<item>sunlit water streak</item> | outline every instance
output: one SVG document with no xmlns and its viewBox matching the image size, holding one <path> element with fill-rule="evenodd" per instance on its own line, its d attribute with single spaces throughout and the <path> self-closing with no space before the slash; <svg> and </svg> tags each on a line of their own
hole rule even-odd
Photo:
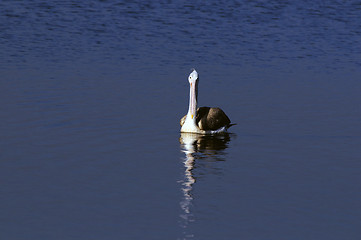
<svg viewBox="0 0 361 240">
<path fill-rule="evenodd" d="M 203 172 L 206 174 L 219 174 L 220 169 L 216 166 L 217 162 L 221 162 L 225 161 L 224 151 L 227 147 L 231 138 L 228 133 L 211 136 L 207 136 L 191 133 L 181 133 L 180 141 L 181 147 L 181 151 L 186 155 L 183 159 L 184 168 L 185 168 L 183 180 L 179 181 L 182 185 L 181 189 L 183 193 L 183 198 L 180 202 L 180 206 L 182 210 L 182 214 L 180 216 L 180 226 L 183 230 L 183 239 L 192 239 L 196 237 L 192 231 L 192 223 L 196 221 L 195 211 L 193 203 L 196 199 L 197 193 L 193 194 L 193 187 L 196 181 L 194 170 L 195 163 L 198 167 L 198 174 Z M 209 165 L 204 167 L 203 163 L 212 163 Z M 212 170 L 208 172 L 207 168 Z"/>
<path fill-rule="evenodd" d="M 194 235 L 187 232 L 189 224 L 194 220 L 193 214 L 191 211 L 192 203 L 193 199 L 191 191 L 192 191 L 192 187 L 195 182 L 192 172 L 194 165 L 194 161 L 195 159 L 194 154 L 196 153 L 194 145 L 197 139 L 197 136 L 193 134 L 182 133 L 180 140 L 182 151 L 186 155 L 183 162 L 185 167 L 184 178 L 183 180 L 179 181 L 182 185 L 183 198 L 180 202 L 180 205 L 183 212 L 180 216 L 181 218 L 181 227 L 185 229 L 183 229 L 184 239 L 190 239 L 194 237 Z"/>
</svg>

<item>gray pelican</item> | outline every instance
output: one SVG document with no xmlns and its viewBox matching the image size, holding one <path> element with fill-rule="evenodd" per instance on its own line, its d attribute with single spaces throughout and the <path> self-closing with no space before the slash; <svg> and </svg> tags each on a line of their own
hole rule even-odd
<svg viewBox="0 0 361 240">
<path fill-rule="evenodd" d="M 181 132 L 185 132 L 205 134 L 213 134 L 217 133 L 226 132 L 229 127 L 233 125 L 227 115 L 219 108 L 203 107 L 197 108 L 198 84 L 199 79 L 197 71 L 193 69 L 188 78 L 190 85 L 190 93 L 189 106 L 188 113 L 180 121 L 181 128 Z"/>
</svg>

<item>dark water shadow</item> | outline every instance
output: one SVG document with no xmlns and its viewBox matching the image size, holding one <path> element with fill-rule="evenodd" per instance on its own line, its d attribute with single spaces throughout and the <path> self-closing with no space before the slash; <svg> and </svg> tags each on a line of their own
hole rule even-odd
<svg viewBox="0 0 361 240">
<path fill-rule="evenodd" d="M 193 193 L 193 186 L 196 182 L 197 177 L 194 172 L 195 168 L 197 168 L 197 172 L 208 174 L 206 168 L 211 168 L 213 173 L 217 174 L 222 170 L 215 166 L 211 166 L 219 162 L 226 161 L 226 155 L 225 151 L 228 147 L 231 138 L 235 136 L 234 134 L 231 135 L 227 133 L 213 136 L 203 135 L 188 133 L 181 133 L 180 140 L 179 138 L 181 150 L 186 156 L 182 159 L 185 169 L 183 179 L 179 181 L 181 184 L 181 190 L 183 194 L 180 204 L 182 211 L 180 215 L 180 226 L 182 229 L 183 239 L 193 239 L 195 236 L 189 229 L 190 224 L 195 221 L 193 203 L 195 196 Z"/>
</svg>

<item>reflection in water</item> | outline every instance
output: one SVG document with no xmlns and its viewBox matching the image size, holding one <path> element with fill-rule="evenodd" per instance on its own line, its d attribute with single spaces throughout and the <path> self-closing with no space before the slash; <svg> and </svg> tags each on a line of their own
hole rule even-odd
<svg viewBox="0 0 361 240">
<path fill-rule="evenodd" d="M 196 220 L 192 212 L 192 202 L 194 198 L 192 194 L 192 189 L 193 185 L 196 181 L 193 171 L 196 160 L 200 160 L 204 161 L 206 159 L 213 161 L 224 161 L 223 157 L 224 155 L 223 150 L 227 148 L 230 138 L 229 134 L 224 134 L 212 136 L 206 136 L 197 134 L 189 133 L 181 133 L 180 141 L 182 150 L 185 154 L 184 162 L 185 170 L 184 175 L 184 179 L 181 181 L 182 185 L 181 189 L 183 193 L 183 197 L 180 203 L 181 208 L 182 212 L 180 216 L 181 220 L 180 224 L 183 229 L 183 239 L 192 239 L 195 235 L 189 232 L 189 225 Z"/>
</svg>

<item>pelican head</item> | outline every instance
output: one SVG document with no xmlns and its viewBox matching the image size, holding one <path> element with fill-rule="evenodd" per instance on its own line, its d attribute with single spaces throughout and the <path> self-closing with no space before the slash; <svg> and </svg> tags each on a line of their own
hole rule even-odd
<svg viewBox="0 0 361 240">
<path fill-rule="evenodd" d="M 195 84 L 198 79 L 198 74 L 196 70 L 194 69 L 192 69 L 192 71 L 189 76 L 188 79 L 188 80 L 191 85 L 194 84 Z"/>
</svg>

